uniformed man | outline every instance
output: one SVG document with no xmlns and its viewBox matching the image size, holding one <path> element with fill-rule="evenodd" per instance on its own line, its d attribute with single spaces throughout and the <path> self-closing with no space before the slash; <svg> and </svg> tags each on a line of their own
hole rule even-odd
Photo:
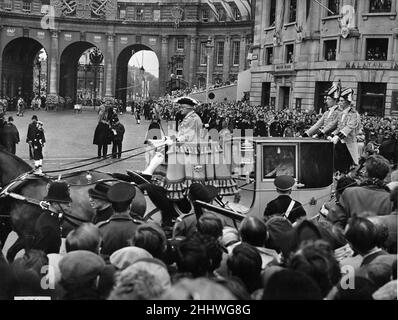
<svg viewBox="0 0 398 320">
<path fill-rule="evenodd" d="M 119 182 L 110 187 L 107 193 L 107 199 L 112 205 L 114 212 L 112 216 L 106 221 L 101 222 L 97 225 L 100 230 L 103 241 L 101 253 L 105 255 L 110 255 L 117 250 L 129 245 L 128 240 L 132 238 L 136 229 L 141 222 L 139 220 L 133 219 L 130 215 L 130 211 L 131 203 L 136 194 L 136 188 L 131 184 L 123 182 Z"/>
<path fill-rule="evenodd" d="M 62 218 L 64 214 L 71 214 L 71 206 L 72 200 L 70 196 L 69 187 L 67 183 L 62 181 L 51 182 L 48 189 L 48 193 L 43 200 L 48 202 L 49 204 L 48 208 L 44 210 L 37 220 L 35 224 L 33 239 L 32 249 L 36 249 L 44 251 L 46 254 L 53 253 L 59 253 L 61 244 L 62 232 L 61 228 Z"/>
<path fill-rule="evenodd" d="M 203 202 L 210 203 L 217 197 L 219 191 L 216 187 L 208 185 L 204 185 L 199 183 L 192 183 L 189 189 L 188 195 L 188 199 L 191 205 L 191 211 L 178 217 L 173 229 L 173 238 L 175 239 L 189 237 L 197 231 L 197 222 L 202 214 L 201 209 L 194 205 L 194 201 L 198 200 Z"/>
<path fill-rule="evenodd" d="M 89 189 L 88 191 L 90 204 L 92 208 L 96 211 L 96 215 L 93 222 L 95 224 L 110 219 L 113 214 L 112 204 L 108 200 L 107 195 L 108 189 L 109 191 L 110 186 L 104 182 L 98 182 L 94 187 Z"/>
<path fill-rule="evenodd" d="M 328 90 L 326 100 L 326 104 L 328 109 L 316 123 L 309 129 L 303 134 L 303 137 L 309 137 L 318 138 L 322 137 L 326 133 L 322 130 L 331 123 L 336 120 L 341 112 L 338 102 L 340 95 L 340 86 L 335 84 Z"/>
<path fill-rule="evenodd" d="M 359 159 L 359 151 L 357 141 L 357 135 L 361 127 L 361 121 L 359 113 L 357 112 L 352 104 L 354 91 L 350 87 L 342 91 L 339 101 L 339 104 L 342 111 L 336 120 L 332 122 L 322 130 L 327 133 L 333 130 L 332 134 L 327 138 L 335 144 L 334 161 L 336 172 L 345 173 L 349 172 L 351 165 L 358 165 Z"/>
<path fill-rule="evenodd" d="M 198 102 L 191 98 L 187 97 L 181 97 L 175 101 L 180 107 L 181 112 L 184 117 L 179 127 L 177 135 L 177 141 L 190 143 L 191 142 L 196 142 L 200 140 L 200 135 L 202 127 L 203 129 L 203 124 L 201 119 L 196 113 L 194 109 L 198 104 Z"/>
<path fill-rule="evenodd" d="M 299 219 L 303 217 L 306 217 L 306 213 L 301 203 L 291 198 L 292 189 L 295 184 L 295 180 L 292 176 L 282 175 L 275 178 L 274 183 L 276 190 L 279 195 L 277 198 L 268 203 L 264 213 L 265 218 L 269 217 L 273 215 L 281 215 L 287 219 L 293 224 Z"/>
</svg>

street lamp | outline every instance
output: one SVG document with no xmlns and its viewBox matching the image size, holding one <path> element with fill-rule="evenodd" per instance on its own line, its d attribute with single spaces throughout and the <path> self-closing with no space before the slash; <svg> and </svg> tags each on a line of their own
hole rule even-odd
<svg viewBox="0 0 398 320">
<path fill-rule="evenodd" d="M 211 50 L 214 46 L 212 42 L 212 38 L 209 36 L 205 46 L 206 47 L 207 61 L 207 68 L 206 87 L 206 103 L 208 102 L 208 98 L 210 82 L 210 54 Z"/>
<path fill-rule="evenodd" d="M 97 95 L 97 73 L 98 69 L 104 58 L 103 55 L 99 49 L 95 47 L 90 53 L 89 56 L 89 58 L 94 70 L 94 102 L 93 100 L 94 106 L 94 110 L 95 110 Z"/>
</svg>

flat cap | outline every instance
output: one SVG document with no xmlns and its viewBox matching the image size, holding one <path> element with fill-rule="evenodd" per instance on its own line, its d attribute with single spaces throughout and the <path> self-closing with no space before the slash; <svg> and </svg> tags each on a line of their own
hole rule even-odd
<svg viewBox="0 0 398 320">
<path fill-rule="evenodd" d="M 61 273 L 61 277 L 64 282 L 72 284 L 86 283 L 95 279 L 102 271 L 105 266 L 105 262 L 102 257 L 90 251 L 82 250 L 78 250 L 67 253 L 60 261 L 59 264 L 59 269 Z"/>
<path fill-rule="evenodd" d="M 101 182 L 96 183 L 96 185 L 88 190 L 89 196 L 93 198 L 105 200 L 108 200 L 107 195 L 108 190 L 110 189 L 110 185 L 106 184 L 106 183 L 101 181 Z"/>
<path fill-rule="evenodd" d="M 110 187 L 107 193 L 107 197 L 110 202 L 113 203 L 121 203 L 130 201 L 135 197 L 136 193 L 136 189 L 133 184 L 123 182 L 119 182 Z"/>
<path fill-rule="evenodd" d="M 144 258 L 152 258 L 152 255 L 146 250 L 142 248 L 133 246 L 128 246 L 130 247 L 125 247 L 118 250 L 113 253 L 110 257 L 110 263 L 118 269 L 120 270 L 124 270 L 125 269 L 137 261 Z"/>
<path fill-rule="evenodd" d="M 275 177 L 274 184 L 278 190 L 282 191 L 286 191 L 290 190 L 294 186 L 295 182 L 294 178 L 290 176 L 285 175 L 281 175 L 276 178 Z"/>
</svg>

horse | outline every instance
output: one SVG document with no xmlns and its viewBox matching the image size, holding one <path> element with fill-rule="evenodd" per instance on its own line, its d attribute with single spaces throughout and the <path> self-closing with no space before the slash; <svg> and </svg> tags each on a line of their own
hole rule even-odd
<svg viewBox="0 0 398 320">
<path fill-rule="evenodd" d="M 88 190 L 94 186 L 96 182 L 101 181 L 107 182 L 111 184 L 122 181 L 131 183 L 131 179 L 127 175 L 119 174 L 104 173 L 99 171 L 79 171 L 53 177 L 45 175 L 41 176 L 32 173 L 32 168 L 24 161 L 0 147 L 0 186 L 2 189 L 0 196 L 0 214 L 2 215 L 0 233 L 0 245 L 3 246 L 8 235 L 12 230 L 17 233 L 18 239 L 8 251 L 7 256 L 8 260 L 12 261 L 18 251 L 25 247 L 27 237 L 33 233 L 36 220 L 43 211 L 40 205 L 40 201 L 47 195 L 47 187 L 50 182 L 60 178 L 69 184 L 72 203 L 72 215 L 65 216 L 61 224 L 64 237 L 74 228 L 85 222 L 92 222 L 95 216 L 95 212 L 91 206 L 89 200 Z M 132 210 L 136 214 L 143 217 L 146 210 L 146 201 L 143 192 L 136 186 L 136 196 L 133 201 Z"/>
</svg>

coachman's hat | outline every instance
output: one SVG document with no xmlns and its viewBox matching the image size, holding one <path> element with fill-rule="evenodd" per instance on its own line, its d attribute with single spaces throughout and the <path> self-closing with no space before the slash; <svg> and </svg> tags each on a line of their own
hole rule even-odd
<svg viewBox="0 0 398 320">
<path fill-rule="evenodd" d="M 295 182 L 294 178 L 290 176 L 285 175 L 281 175 L 276 178 L 275 177 L 274 184 L 278 190 L 282 191 L 286 191 L 290 190 L 294 186 Z"/>
<path fill-rule="evenodd" d="M 350 88 L 345 88 L 347 89 L 343 89 L 343 91 L 341 93 L 341 97 L 345 99 L 346 101 L 351 102 L 353 101 L 354 90 Z"/>
<path fill-rule="evenodd" d="M 338 100 L 340 96 L 341 92 L 340 82 L 339 84 L 334 83 L 330 89 L 328 90 L 327 95 L 333 99 Z"/>
<path fill-rule="evenodd" d="M 70 195 L 69 187 L 67 183 L 63 181 L 55 181 L 57 182 L 53 182 L 49 185 L 48 192 L 47 196 L 44 197 L 44 201 L 58 202 L 61 203 L 68 203 L 72 202 Z"/>
<path fill-rule="evenodd" d="M 110 187 L 107 193 L 107 197 L 110 202 L 113 203 L 122 203 L 130 201 L 135 197 L 136 193 L 136 189 L 133 184 L 122 182 L 120 182 L 115 184 Z"/>
<path fill-rule="evenodd" d="M 104 182 L 100 182 L 96 184 L 94 188 L 91 188 L 88 190 L 89 196 L 96 199 L 100 199 L 108 201 L 107 194 L 108 190 L 110 189 L 110 185 L 109 185 Z"/>
<path fill-rule="evenodd" d="M 197 100 L 196 100 L 190 97 L 180 97 L 176 99 L 175 98 L 174 103 L 176 103 L 182 105 L 184 105 L 188 107 L 192 107 L 192 108 L 200 104 L 199 103 Z"/>
</svg>

